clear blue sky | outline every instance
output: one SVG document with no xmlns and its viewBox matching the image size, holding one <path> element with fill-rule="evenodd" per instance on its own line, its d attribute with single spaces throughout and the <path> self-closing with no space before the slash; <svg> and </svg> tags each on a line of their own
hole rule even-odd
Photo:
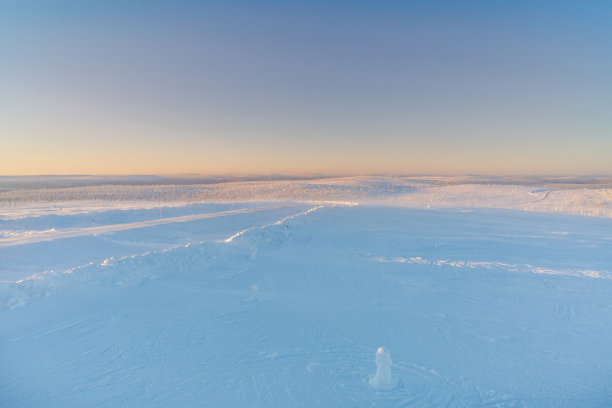
<svg viewBox="0 0 612 408">
<path fill-rule="evenodd" d="M 409 173 L 571 174 L 612 173 L 612 1 L 306 1 L 102 1 L 4 0 L 0 2 L 0 174 L 243 173 L 347 173 L 400 172 Z"/>
</svg>

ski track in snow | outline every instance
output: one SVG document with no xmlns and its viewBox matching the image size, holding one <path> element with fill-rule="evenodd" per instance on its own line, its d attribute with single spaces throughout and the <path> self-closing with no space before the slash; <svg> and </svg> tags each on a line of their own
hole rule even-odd
<svg viewBox="0 0 612 408">
<path fill-rule="evenodd" d="M 31 232 L 22 236 L 13 237 L 0 239 L 0 247 L 14 246 L 58 239 L 100 234 L 155 226 L 172 223 L 193 221 L 202 219 L 220 217 L 246 213 L 290 207 L 290 205 L 283 205 L 279 206 L 271 206 L 233 210 L 201 214 L 158 219 L 136 222 L 83 228 L 72 230 L 63 231 L 51 230 L 41 231 L 37 233 Z"/>
<path fill-rule="evenodd" d="M 104 260 L 98 265 L 91 262 L 68 269 L 62 272 L 52 270 L 36 273 L 24 279 L 13 282 L 0 282 L 0 309 L 7 308 L 24 307 L 32 298 L 45 297 L 55 293 L 60 285 L 58 279 L 69 277 L 75 278 L 93 283 L 110 283 L 117 286 L 135 286 L 146 280 L 160 277 L 159 270 L 165 265 L 169 271 L 177 259 L 171 259 L 179 250 L 192 247 L 191 243 L 180 247 L 169 248 L 158 251 L 150 251 L 138 255 L 124 256 L 117 259 L 112 257 Z M 204 218 L 209 218 L 291 207 L 289 204 L 284 206 L 273 206 L 227 211 L 166 219 L 101 227 L 106 232 L 150 226 L 175 222 L 186 222 Z M 324 207 L 320 205 L 307 210 L 285 217 L 275 222 L 245 229 L 224 240 L 223 243 L 230 243 L 236 238 L 250 231 L 281 225 L 290 220 L 305 215 Z M 201 253 L 193 254 L 182 252 L 183 264 L 200 264 Z M 97 227 L 78 230 L 83 235 L 99 228 Z M 205 245 L 211 245 L 203 241 L 199 243 L 200 249 L 206 251 Z M 330 206 L 348 205 L 335 203 Z"/>
</svg>

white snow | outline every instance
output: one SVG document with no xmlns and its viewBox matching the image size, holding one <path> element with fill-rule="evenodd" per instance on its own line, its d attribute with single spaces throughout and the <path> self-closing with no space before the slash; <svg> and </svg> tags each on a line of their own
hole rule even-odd
<svg viewBox="0 0 612 408">
<path fill-rule="evenodd" d="M 391 364 L 390 351 L 383 348 L 385 347 L 379 347 L 375 355 L 375 360 L 377 369 L 374 377 L 370 379 L 369 384 L 375 388 L 382 389 L 391 388 L 393 384 L 391 373 Z"/>
<path fill-rule="evenodd" d="M 163 206 L 160 223 L 159 205 L 89 206 L 89 202 L 73 203 L 70 211 L 57 214 L 44 210 L 60 204 L 39 202 L 29 214 L 19 202 L 5 208 L 0 228 L 0 320 L 0 407 L 94 406 L 151 407 L 351 407 L 442 406 L 557 407 L 608 406 L 612 400 L 612 251 L 612 218 L 574 215 L 566 213 L 604 214 L 610 201 L 595 202 L 605 189 L 584 193 L 578 187 L 547 194 L 522 185 L 470 187 L 453 184 L 417 186 L 414 193 L 393 191 L 399 180 L 369 179 L 310 181 L 342 192 L 328 202 L 291 201 L 179 203 Z M 368 191 L 392 190 L 384 194 L 359 198 L 360 205 L 354 205 L 356 186 L 369 183 Z M 444 191 L 444 199 L 428 200 Z M 340 187 L 349 185 L 350 195 Z"/>
<path fill-rule="evenodd" d="M 348 177 L 316 180 L 231 182 L 200 185 L 111 185 L 29 190 L 11 190 L 0 193 L 0 219 L 19 218 L 53 214 L 78 214 L 92 207 L 99 211 L 113 207 L 127 209 L 164 207 L 182 205 L 186 203 L 215 202 L 219 203 L 255 201 L 297 201 L 351 203 L 382 203 L 421 208 L 501 208 L 537 212 L 557 212 L 593 216 L 612 217 L 612 178 L 576 178 L 476 177 L 440 177 L 370 176 L 366 177 Z"/>
<path fill-rule="evenodd" d="M 133 229 L 138 229 L 172 223 L 195 221 L 200 219 L 226 216 L 257 211 L 281 208 L 283 206 L 265 206 L 263 207 L 224 211 L 218 212 L 158 219 L 127 223 L 72 229 L 61 231 L 57 231 L 55 228 L 35 233 L 31 231 L 19 234 L 15 233 L 8 235 L 8 238 L 0 239 L 0 247 L 17 245 L 66 238 L 93 235 Z"/>
</svg>

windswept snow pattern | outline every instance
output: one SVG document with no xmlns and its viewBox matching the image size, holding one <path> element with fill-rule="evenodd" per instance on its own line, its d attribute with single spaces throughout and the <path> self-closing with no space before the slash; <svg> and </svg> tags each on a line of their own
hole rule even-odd
<svg viewBox="0 0 612 408">
<path fill-rule="evenodd" d="M 267 209 L 107 233 L 0 248 L 2 267 L 19 259 L 9 251 L 30 251 L 38 256 L 58 252 L 74 264 L 63 269 L 51 254 L 42 269 L 16 279 L 7 274 L 0 286 L 0 407 L 92 406 L 151 407 L 441 407 L 606 407 L 612 402 L 612 251 L 612 219 L 485 209 L 418 209 L 388 206 L 313 204 L 267 205 Z M 377 350 L 391 351 L 390 372 L 385 360 L 377 363 Z"/>
<path fill-rule="evenodd" d="M 197 204 L 149 209 L 115 210 L 104 212 L 95 211 L 68 215 L 39 215 L 18 220 L 0 220 L 0 225 L 15 229 L 21 224 L 27 227 L 58 225 L 42 237 L 35 234 L 0 239 L 0 281 L 18 281 L 40 272 L 49 271 L 59 272 L 90 263 L 100 263 L 107 258 L 126 257 L 178 247 L 190 243 L 215 241 L 225 239 L 236 231 L 254 226 L 277 221 L 279 217 L 292 215 L 313 207 L 309 204 L 273 203 L 232 203 L 228 204 Z"/>
<path fill-rule="evenodd" d="M 438 266 L 449 266 L 458 268 L 503 270 L 513 272 L 527 272 L 541 274 L 576 276 L 580 276 L 603 279 L 612 279 L 612 273 L 609 271 L 600 271 L 588 269 L 584 270 L 558 270 L 549 268 L 539 267 L 527 264 L 510 264 L 502 262 L 481 261 L 471 262 L 473 261 L 441 259 L 433 260 L 414 257 L 406 258 L 402 257 L 390 259 L 382 257 L 379 257 L 374 260 L 381 262 L 394 262 L 410 264 L 416 264 Z"/>
<path fill-rule="evenodd" d="M 99 265 L 92 262 L 60 272 L 48 271 L 37 273 L 15 282 L 0 282 L 0 308 L 12 308 L 25 306 L 30 300 L 40 297 L 49 296 L 65 285 L 65 281 L 73 279 L 92 284 L 107 284 L 123 287 L 136 286 L 150 279 L 156 279 L 165 274 L 171 273 L 175 274 L 193 271 L 199 268 L 211 268 L 218 257 L 220 244 L 216 242 L 202 242 L 196 245 L 189 243 L 180 247 L 150 252 L 139 255 L 106 258 Z M 223 241 L 227 243 L 248 231 L 282 224 L 289 220 L 302 215 L 306 215 L 323 207 L 317 206 L 305 211 L 294 214 L 272 223 L 246 229 Z M 274 207 L 261 207 L 257 209 L 237 210 L 229 212 L 207 214 L 203 216 L 188 217 L 192 220 L 248 213 L 258 210 L 283 209 L 283 205 Z M 186 222 L 189 220 L 181 220 L 177 222 Z"/>
</svg>

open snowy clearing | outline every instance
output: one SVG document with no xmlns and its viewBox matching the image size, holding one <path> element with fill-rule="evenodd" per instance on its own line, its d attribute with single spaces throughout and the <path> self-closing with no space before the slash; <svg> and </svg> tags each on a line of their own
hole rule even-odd
<svg viewBox="0 0 612 408">
<path fill-rule="evenodd" d="M 429 210 L 379 206 L 316 205 L 305 203 L 114 232 L 0 248 L 4 283 L 0 284 L 0 400 L 5 407 L 160 406 L 308 407 L 313 406 L 452 406 L 551 407 L 608 406 L 612 400 L 612 266 L 612 219 L 485 209 Z M 391 352 L 392 386 L 375 388 L 370 380 L 376 371 L 375 354 L 379 346 Z M 210 214 L 230 209 L 215 207 Z"/>
</svg>

